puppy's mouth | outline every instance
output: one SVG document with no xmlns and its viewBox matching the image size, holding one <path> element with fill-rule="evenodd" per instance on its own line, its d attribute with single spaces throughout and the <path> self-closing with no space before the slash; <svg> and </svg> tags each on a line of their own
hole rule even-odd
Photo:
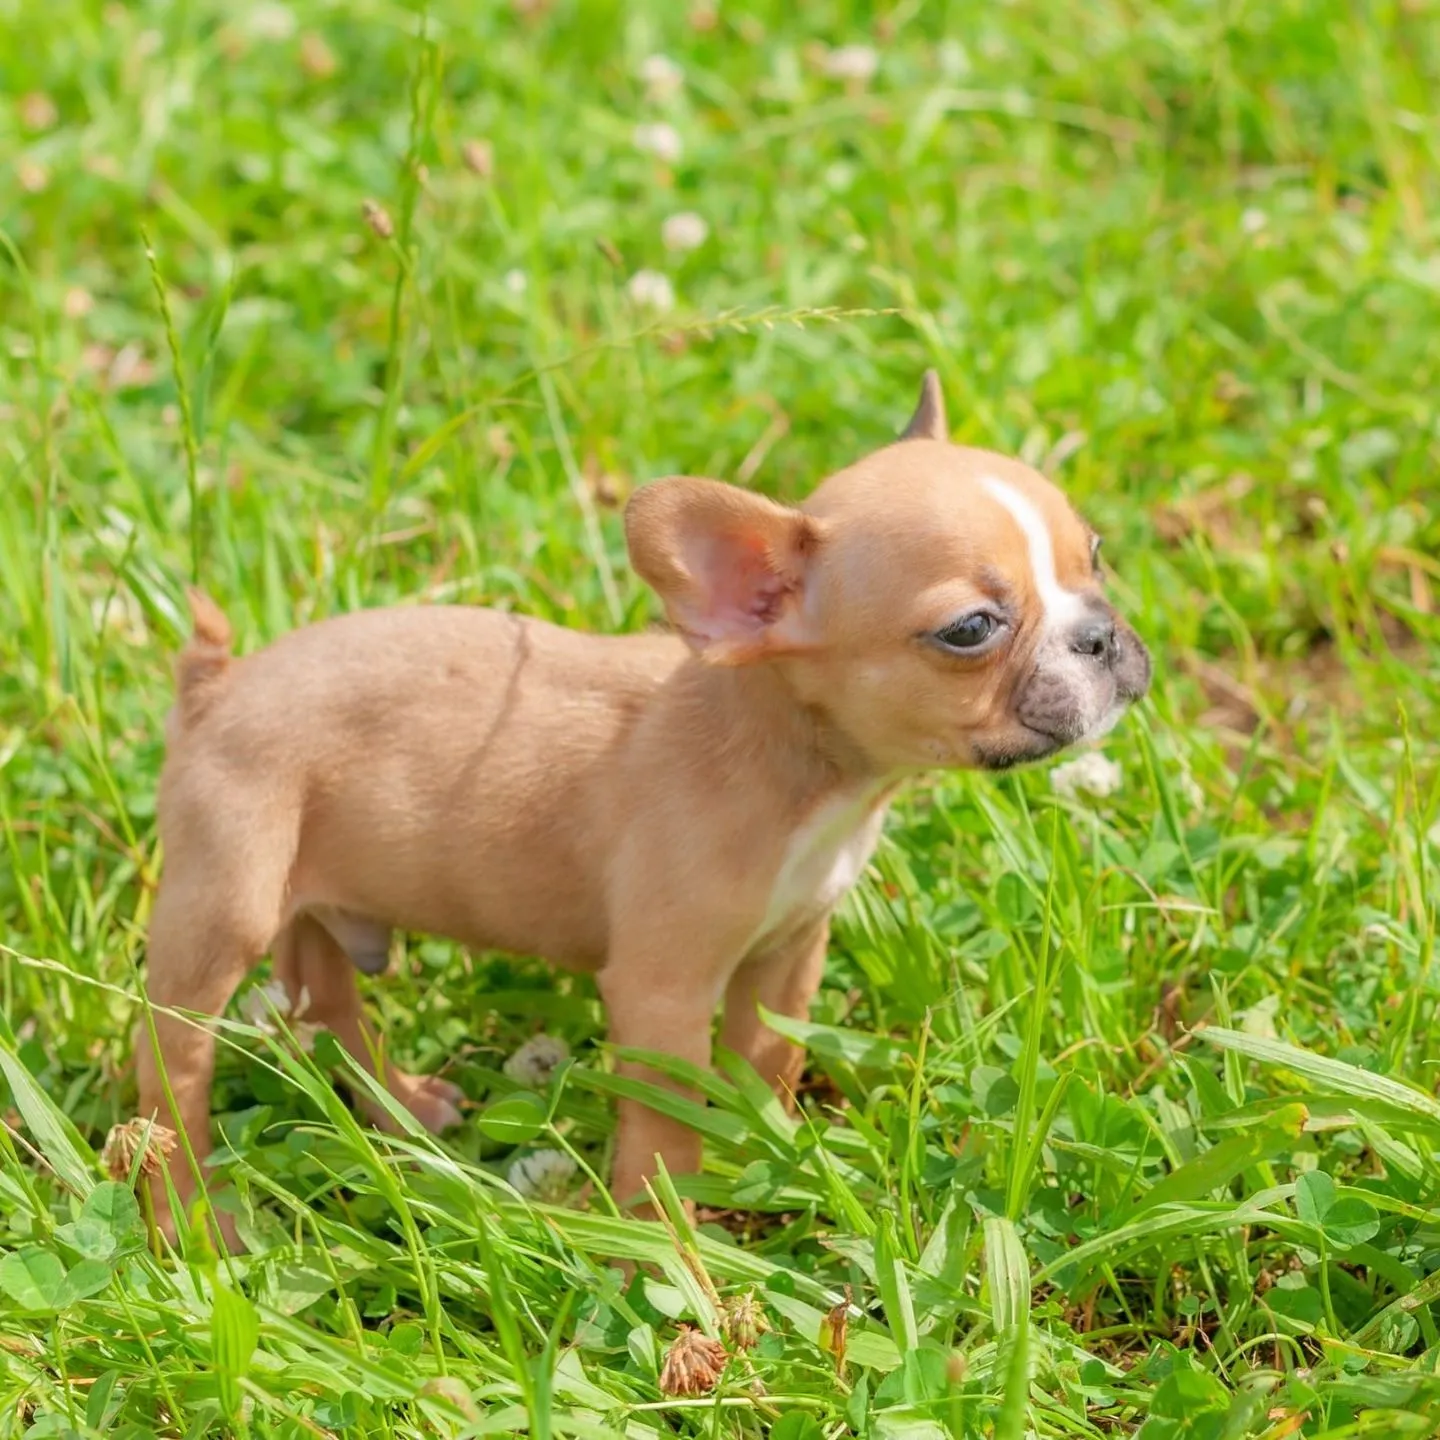
<svg viewBox="0 0 1440 1440">
<path fill-rule="evenodd" d="M 1067 747 L 1072 742 L 1071 738 L 1050 733 L 1018 721 L 1019 728 L 1023 733 L 1010 742 L 1000 746 L 978 745 L 972 749 L 979 768 L 993 772 L 1003 772 L 1048 759 Z"/>
</svg>

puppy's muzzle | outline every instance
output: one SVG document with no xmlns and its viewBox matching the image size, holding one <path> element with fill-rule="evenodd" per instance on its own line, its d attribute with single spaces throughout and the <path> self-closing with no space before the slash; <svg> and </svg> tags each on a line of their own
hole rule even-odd
<svg viewBox="0 0 1440 1440">
<path fill-rule="evenodd" d="M 1153 668 L 1149 653 L 1134 631 L 1107 606 L 1096 606 L 1076 622 L 1072 630 L 1040 655 L 1032 673 L 1017 695 L 1014 716 L 1036 739 L 1027 759 L 1042 758 L 1068 745 L 1103 734 L 1117 720 L 1124 709 L 1147 693 Z"/>
<path fill-rule="evenodd" d="M 1116 701 L 1127 705 L 1139 699 L 1148 691 L 1152 673 L 1152 662 L 1149 652 L 1134 630 L 1122 621 L 1107 606 L 1083 618 L 1071 633 L 1068 643 L 1071 653 L 1094 664 L 1113 677 Z"/>
<path fill-rule="evenodd" d="M 1113 668 L 1118 656 L 1118 631 L 1113 617 L 1106 613 L 1083 620 L 1073 633 L 1070 640 L 1070 648 L 1075 653 L 1101 662 Z"/>
</svg>

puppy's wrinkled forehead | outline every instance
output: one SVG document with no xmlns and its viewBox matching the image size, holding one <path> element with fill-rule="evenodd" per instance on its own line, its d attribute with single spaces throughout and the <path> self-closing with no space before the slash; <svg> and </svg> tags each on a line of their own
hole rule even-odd
<svg viewBox="0 0 1440 1440">
<path fill-rule="evenodd" d="M 888 573 L 910 591 L 941 591 L 936 603 L 961 603 L 978 595 L 1013 601 L 1047 629 L 1072 623 L 1084 610 L 1086 592 L 1094 594 L 1094 535 L 1055 486 L 1025 465 L 994 453 L 914 439 L 884 449 L 825 481 L 802 507 L 821 521 L 851 562 L 846 570 L 861 569 L 870 581 Z"/>
</svg>

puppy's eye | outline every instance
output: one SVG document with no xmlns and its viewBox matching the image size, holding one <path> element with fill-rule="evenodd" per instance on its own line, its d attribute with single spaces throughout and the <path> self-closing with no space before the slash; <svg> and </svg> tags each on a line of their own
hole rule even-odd
<svg viewBox="0 0 1440 1440">
<path fill-rule="evenodd" d="M 933 638 L 946 648 L 963 651 L 974 650 L 985 644 L 999 628 L 999 623 L 995 617 L 986 612 L 974 612 L 935 632 Z"/>
</svg>

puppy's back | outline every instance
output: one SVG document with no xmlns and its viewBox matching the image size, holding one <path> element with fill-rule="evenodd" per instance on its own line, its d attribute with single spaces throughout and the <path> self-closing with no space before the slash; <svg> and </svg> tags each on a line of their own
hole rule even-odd
<svg viewBox="0 0 1440 1440">
<path fill-rule="evenodd" d="M 308 741 L 327 750 L 346 739 L 375 744 L 440 723 L 471 730 L 496 722 L 526 693 L 530 700 L 548 695 L 561 706 L 591 703 L 631 704 L 658 685 L 683 658 L 684 646 L 670 636 L 598 636 L 491 609 L 461 606 L 405 606 L 352 612 L 298 628 L 249 656 L 230 658 L 229 627 L 219 609 L 201 595 L 196 606 L 196 629 L 179 662 L 180 731 L 207 734 L 216 742 L 263 741 L 281 753 Z"/>
</svg>

